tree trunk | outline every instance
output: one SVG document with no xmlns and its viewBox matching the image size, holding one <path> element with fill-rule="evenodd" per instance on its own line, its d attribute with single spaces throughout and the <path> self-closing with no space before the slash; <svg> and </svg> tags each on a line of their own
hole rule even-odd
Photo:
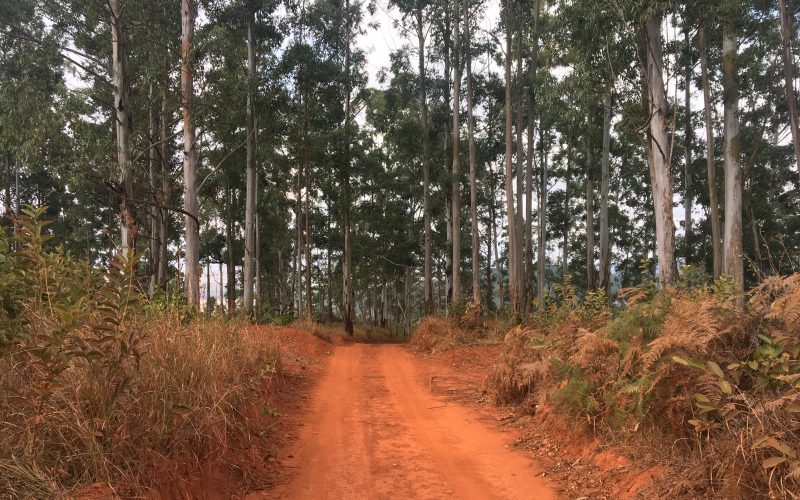
<svg viewBox="0 0 800 500">
<path fill-rule="evenodd" d="M 587 290 L 594 290 L 596 287 L 595 279 L 594 256 L 595 249 L 594 236 L 594 202 L 593 198 L 594 194 L 594 190 L 592 173 L 593 167 L 593 153 L 590 136 L 591 132 L 590 128 L 587 128 L 586 143 L 586 157 L 587 161 L 586 168 L 586 254 Z"/>
<path fill-rule="evenodd" d="M 419 63 L 419 107 L 422 142 L 423 197 L 424 217 L 424 315 L 433 314 L 434 310 L 432 275 L 432 244 L 431 221 L 430 192 L 430 153 L 428 115 L 428 110 L 426 94 L 425 57 L 425 45 L 422 6 L 416 10 Z"/>
<path fill-rule="evenodd" d="M 685 55 L 686 59 L 685 66 L 685 93 L 684 97 L 685 107 L 685 144 L 684 167 L 684 209 L 685 215 L 684 224 L 685 234 L 684 238 L 685 250 L 684 256 L 686 264 L 692 263 L 692 214 L 693 200 L 691 190 L 692 181 L 691 168 L 692 153 L 691 149 L 694 135 L 691 122 L 691 84 L 693 67 L 691 59 L 691 48 L 688 22 L 684 21 Z"/>
<path fill-rule="evenodd" d="M 118 191 L 121 222 L 121 249 L 124 254 L 129 250 L 135 250 L 137 227 L 135 211 L 132 203 L 133 195 L 133 175 L 131 161 L 132 113 L 130 101 L 130 82 L 128 72 L 128 55 L 127 38 L 120 0 L 108 0 L 111 8 L 112 66 L 112 78 L 116 136 L 117 140 L 117 161 L 120 173 Z"/>
<path fill-rule="evenodd" d="M 744 304 L 742 238 L 742 175 L 740 163 L 740 141 L 738 111 L 739 101 L 737 78 L 737 43 L 735 34 L 726 26 L 723 32 L 722 48 L 723 66 L 724 142 L 725 200 L 725 214 L 723 244 L 724 273 L 735 281 L 738 293 L 736 301 L 741 308 Z"/>
<path fill-rule="evenodd" d="M 313 264 L 311 248 L 312 246 L 311 238 L 310 215 L 311 208 L 310 203 L 310 176 L 308 170 L 309 165 L 307 163 L 307 170 L 304 177 L 305 181 L 305 192 L 304 223 L 305 233 L 304 246 L 305 252 L 306 274 L 305 286 L 306 290 L 305 315 L 307 319 L 312 320 L 313 316 L 312 274 L 313 270 Z"/>
<path fill-rule="evenodd" d="M 218 264 L 219 280 L 219 306 L 223 315 L 225 312 L 225 287 L 223 263 L 221 258 Z"/>
<path fill-rule="evenodd" d="M 659 282 L 663 288 L 676 282 L 678 276 L 675 258 L 675 240 L 674 231 L 670 148 L 667 131 L 668 123 L 668 105 L 664 88 L 661 31 L 661 15 L 652 14 L 646 21 L 646 71 L 650 120 L 647 139 L 651 158 L 651 185 L 653 197 L 656 228 L 656 239 L 659 273 Z"/>
<path fill-rule="evenodd" d="M 343 246 L 343 316 L 345 331 L 349 336 L 353 336 L 352 311 L 353 313 L 351 283 L 350 201 L 350 149 L 349 138 L 350 116 L 351 83 L 350 74 L 350 50 L 351 34 L 349 0 L 345 0 L 345 13 L 347 20 L 345 47 L 345 67 L 346 79 L 344 127 L 345 137 L 344 195 L 343 224 L 344 239 Z"/>
<path fill-rule="evenodd" d="M 610 271 L 611 249 L 609 230 L 608 211 L 609 197 L 610 139 L 611 117 L 611 98 L 610 93 L 606 93 L 604 97 L 604 110 L 603 143 L 601 166 L 602 170 L 601 177 L 600 230 L 600 260 L 599 264 L 600 278 L 599 286 L 605 291 L 606 297 L 609 297 L 610 287 Z"/>
<path fill-rule="evenodd" d="M 461 274 L 460 269 L 461 255 L 461 247 L 460 214 L 461 210 L 460 189 L 460 87 L 461 83 L 460 62 L 460 37 L 459 6 L 457 0 L 454 3 L 453 54 L 453 73 L 452 152 L 452 237 L 452 271 L 453 301 L 458 300 L 461 290 Z"/>
<path fill-rule="evenodd" d="M 403 312 L 403 329 L 405 338 L 411 336 L 411 322 L 412 318 L 411 313 L 411 267 L 405 267 L 404 274 Z"/>
<path fill-rule="evenodd" d="M 523 58 L 522 31 L 521 25 L 518 32 L 517 51 L 517 66 L 515 86 L 515 95 L 516 107 L 515 111 L 516 155 L 516 220 L 515 228 L 518 243 L 515 266 L 517 270 L 517 290 L 519 297 L 520 312 L 527 313 L 530 307 L 530 298 L 529 289 L 531 285 L 525 279 L 525 261 L 531 260 L 531 255 L 526 255 L 524 250 L 527 244 L 524 240 L 524 233 L 523 229 L 526 225 L 524 218 L 524 209 L 523 205 L 524 193 L 531 190 L 531 186 L 524 184 L 525 165 L 523 135 L 523 114 L 525 90 L 523 83 Z"/>
<path fill-rule="evenodd" d="M 465 32 L 466 62 L 466 80 L 467 117 L 470 178 L 470 203 L 472 250 L 472 301 L 476 306 L 480 306 L 481 302 L 480 277 L 480 251 L 478 227 L 477 165 L 476 148 L 474 133 L 473 102 L 472 64 L 471 47 L 471 31 L 468 16 L 468 9 L 467 2 L 464 2 L 463 11 L 463 19 Z"/>
<path fill-rule="evenodd" d="M 149 101 L 148 105 L 149 125 L 148 162 L 149 185 L 153 202 L 158 203 L 159 199 L 158 193 L 160 189 L 158 176 L 160 168 L 158 161 L 158 151 L 160 138 L 157 114 L 154 109 L 155 97 L 154 83 L 149 84 Z M 160 220 L 162 210 L 154 205 L 150 209 L 150 241 L 149 250 L 150 278 L 148 296 L 153 297 L 157 286 L 159 263 L 162 241 L 159 237 Z"/>
<path fill-rule="evenodd" d="M 161 137 L 163 142 L 160 144 L 161 170 L 161 181 L 160 200 L 164 206 L 171 204 L 171 176 L 169 158 L 169 148 L 168 143 L 165 139 L 169 133 L 168 127 L 169 121 L 169 115 L 167 97 L 167 86 L 165 81 L 165 85 L 161 91 Z M 168 228 L 170 217 L 170 212 L 163 207 L 160 211 L 158 234 L 159 241 L 161 242 L 157 274 L 157 281 L 162 290 L 166 291 L 168 280 L 167 272 L 168 270 Z"/>
<path fill-rule="evenodd" d="M 782 49 L 782 56 L 784 68 L 784 82 L 792 136 L 796 163 L 800 171 L 800 129 L 798 121 L 797 98 L 794 87 L 794 63 L 791 44 L 792 40 L 792 36 L 791 23 L 793 16 L 787 8 L 785 0 L 778 0 L 778 8 L 780 20 L 781 43 Z"/>
<path fill-rule="evenodd" d="M 720 221 L 714 153 L 714 143 L 712 109 L 710 93 L 710 86 L 708 73 L 705 28 L 701 26 L 698 35 L 698 41 L 700 56 L 702 84 L 703 88 L 704 108 L 706 139 L 707 171 L 712 238 L 713 276 L 715 280 L 721 276 L 722 270 L 722 255 Z"/>
<path fill-rule="evenodd" d="M 541 165 L 541 181 L 539 191 L 539 213 L 538 236 L 538 257 L 537 296 L 540 306 L 544 306 L 546 266 L 546 239 L 547 217 L 547 155 L 547 146 L 545 142 L 543 129 L 540 126 L 539 133 L 540 137 Z"/>
<path fill-rule="evenodd" d="M 228 251 L 227 274 L 227 280 L 228 315 L 233 315 L 236 310 L 236 283 L 234 253 L 234 213 L 235 195 L 230 185 L 230 178 L 226 187 L 227 209 L 226 238 L 226 246 Z"/>
<path fill-rule="evenodd" d="M 505 11 L 506 36 L 504 69 L 505 75 L 505 187 L 507 218 L 509 285 L 509 296 L 513 313 L 518 315 L 521 311 L 520 306 L 519 286 L 516 267 L 518 247 L 518 236 L 514 202 L 513 179 L 513 147 L 512 124 L 512 79 L 511 74 L 512 40 L 510 0 L 506 0 Z"/>
<path fill-rule="evenodd" d="M 534 0 L 534 18 L 532 38 L 533 45 L 529 63 L 528 88 L 527 94 L 528 100 L 528 117 L 527 132 L 528 152 L 525 173 L 525 209 L 524 240 L 525 244 L 524 255 L 524 277 L 527 296 L 532 296 L 533 271 L 532 266 L 533 262 L 532 235 L 533 213 L 532 209 L 533 177 L 535 106 L 535 99 L 534 88 L 538 65 L 539 31 L 539 21 L 541 0 Z M 526 300 L 526 309 L 529 305 Z"/>
<path fill-rule="evenodd" d="M 564 205 L 565 223 L 563 232 L 562 257 L 562 277 L 566 278 L 569 274 L 569 234 L 571 226 L 570 205 L 570 194 L 571 172 L 573 158 L 572 141 L 573 140 L 571 132 L 567 135 L 567 160 L 565 178 L 565 194 Z"/>
<path fill-rule="evenodd" d="M 195 13 L 194 0 L 182 0 L 182 49 L 181 80 L 183 115 L 184 155 L 184 210 L 194 218 L 187 215 L 185 219 L 185 228 L 186 250 L 185 294 L 188 304 L 199 307 L 199 229 L 196 219 L 199 210 L 197 191 L 197 156 L 195 131 L 192 125 L 192 102 L 194 98 L 190 59 Z"/>
<path fill-rule="evenodd" d="M 252 2 L 248 2 L 247 23 L 247 65 L 248 71 L 246 111 L 246 174 L 244 255 L 243 270 L 243 306 L 245 314 L 252 317 L 253 313 L 254 301 L 253 294 L 255 270 L 254 272 L 256 199 L 256 157 L 254 87 L 256 75 L 255 58 L 255 7 Z"/>
<path fill-rule="evenodd" d="M 495 198 L 497 195 L 497 187 L 495 183 L 495 176 L 490 171 L 491 187 L 491 194 L 489 208 L 490 214 L 491 236 L 493 243 L 497 281 L 498 293 L 498 305 L 499 309 L 503 308 L 505 304 L 505 294 L 504 281 L 502 273 L 502 261 L 498 249 L 498 242 L 497 227 Z M 493 296 L 489 297 L 490 302 L 493 302 Z M 491 262 L 490 258 L 487 262 Z"/>
</svg>

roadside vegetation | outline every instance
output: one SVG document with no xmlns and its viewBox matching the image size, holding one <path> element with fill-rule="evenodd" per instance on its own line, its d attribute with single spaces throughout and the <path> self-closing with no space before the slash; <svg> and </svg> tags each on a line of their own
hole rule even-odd
<svg viewBox="0 0 800 500">
<path fill-rule="evenodd" d="M 800 417 L 800 275 L 770 277 L 749 291 L 746 309 L 737 309 L 734 285 L 724 277 L 709 284 L 698 270 L 684 267 L 682 280 L 672 288 L 660 289 L 646 277 L 638 287 L 622 290 L 612 309 L 602 293 L 588 293 L 579 299 L 569 282 L 556 288 L 555 295 L 518 325 L 506 328 L 502 354 L 486 377 L 485 389 L 497 404 L 518 406 L 525 414 L 557 413 L 577 428 L 608 443 L 654 447 L 663 458 L 671 479 L 658 487 L 666 496 L 748 498 L 759 495 L 792 499 L 800 489 L 800 436 L 797 432 Z M 462 318 L 429 317 L 420 325 L 411 343 L 429 352 L 487 339 L 487 328 L 473 328 Z"/>
<path fill-rule="evenodd" d="M 119 496 L 139 495 L 151 488 L 168 487 L 173 475 L 196 470 L 225 456 L 242 475 L 257 474 L 230 454 L 233 447 L 251 449 L 271 438 L 259 431 L 264 394 L 281 367 L 276 338 L 246 328 L 245 321 L 206 317 L 163 297 L 150 302 L 140 293 L 136 255 L 111 260 L 104 266 L 95 267 L 68 254 L 48 240 L 41 210 L 28 209 L 17 221 L 16 237 L 10 238 L 0 231 L 0 424 L 0 492 L 14 498 L 54 498 L 94 483 L 110 484 Z"/>
</svg>

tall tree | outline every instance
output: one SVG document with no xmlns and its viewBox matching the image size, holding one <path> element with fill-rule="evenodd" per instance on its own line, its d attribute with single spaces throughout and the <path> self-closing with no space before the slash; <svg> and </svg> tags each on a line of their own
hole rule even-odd
<svg viewBox="0 0 800 500">
<path fill-rule="evenodd" d="M 509 286 L 509 295 L 512 311 L 516 314 L 521 313 L 521 304 L 519 270 L 517 265 L 519 248 L 517 223 L 514 204 L 513 175 L 512 94 L 512 78 L 511 74 L 512 48 L 512 23 L 511 0 L 506 0 L 504 7 L 505 27 L 506 31 L 505 56 L 504 66 L 505 74 L 505 188 L 507 216 L 508 252 Z"/>
<path fill-rule="evenodd" d="M 595 246 L 594 233 L 594 207 L 593 152 L 591 140 L 591 122 L 587 122 L 586 141 L 586 218 L 585 223 L 587 290 L 593 290 L 597 287 L 596 280 L 596 271 L 594 265 Z"/>
<path fill-rule="evenodd" d="M 460 90 L 461 84 L 460 61 L 460 21 L 461 13 L 459 7 L 458 0 L 455 0 L 453 10 L 453 90 L 452 113 L 452 176 L 451 180 L 452 190 L 451 196 L 452 200 L 451 218 L 452 232 L 452 298 L 454 302 L 458 300 L 461 290 L 461 238 L 460 215 L 461 211 L 460 178 Z"/>
<path fill-rule="evenodd" d="M 694 132 L 692 127 L 691 112 L 691 85 L 693 69 L 691 51 L 688 16 L 684 14 L 684 56 L 685 60 L 684 97 L 685 114 L 684 119 L 684 198 L 684 228 L 685 232 L 684 241 L 684 257 L 687 264 L 691 263 L 692 259 L 692 209 L 693 205 L 692 190 L 692 175 L 691 168 L 692 154 L 691 150 Z"/>
<path fill-rule="evenodd" d="M 480 278 L 480 251 L 478 221 L 478 197 L 477 174 L 477 157 L 474 127 L 473 104 L 473 87 L 471 39 L 472 33 L 468 11 L 468 2 L 464 0 L 463 5 L 463 20 L 465 35 L 466 96 L 469 158 L 470 203 L 472 255 L 472 303 L 480 307 L 481 301 Z M 490 259 L 487 259 L 487 268 L 490 268 Z M 491 287 L 491 283 L 487 282 L 487 286 Z"/>
<path fill-rule="evenodd" d="M 780 21 L 781 47 L 781 52 L 784 70 L 784 83 L 786 95 L 786 99 L 790 122 L 790 126 L 793 142 L 796 164 L 800 171 L 800 122 L 798 118 L 797 101 L 797 96 L 794 87 L 795 78 L 794 75 L 794 59 L 792 49 L 792 21 L 794 18 L 794 14 L 787 9 L 786 0 L 778 0 L 777 4 Z"/>
<path fill-rule="evenodd" d="M 661 30 L 662 18 L 659 13 L 651 13 L 647 18 L 645 24 L 645 73 L 647 93 L 649 107 L 648 111 L 649 119 L 646 141 L 649 159 L 651 183 L 656 227 L 656 247 L 659 272 L 659 281 L 662 286 L 667 286 L 678 280 L 675 256 L 675 241 L 673 215 L 672 184 L 670 148 L 667 131 L 668 123 L 668 107 L 663 78 L 662 34 Z"/>
<path fill-rule="evenodd" d="M 255 270 L 255 258 L 256 244 L 255 240 L 256 180 L 256 140 L 254 98 L 256 72 L 255 61 L 255 4 L 249 0 L 246 10 L 247 38 L 247 105 L 246 118 L 247 148 L 245 212 L 245 234 L 243 276 L 243 307 L 246 315 L 253 315 L 253 294 Z"/>
<path fill-rule="evenodd" d="M 712 254 L 712 272 L 715 280 L 722 275 L 722 241 L 720 225 L 719 207 L 714 152 L 714 137 L 710 81 L 708 71 L 706 37 L 705 26 L 700 26 L 698 34 L 698 41 L 701 69 L 701 79 L 703 88 L 704 118 L 706 137 L 707 180 L 709 195 L 709 215 L 711 226 Z"/>
<path fill-rule="evenodd" d="M 723 251 L 724 273 L 733 279 L 739 292 L 737 302 L 741 307 L 744 302 L 743 290 L 744 282 L 742 235 L 742 171 L 740 161 L 739 95 L 737 79 L 737 37 L 734 31 L 733 22 L 729 19 L 723 26 L 722 51 L 723 67 L 724 148 L 725 196 L 725 213 L 723 243 Z"/>
<path fill-rule="evenodd" d="M 344 122 L 345 144 L 344 172 L 343 233 L 343 255 L 342 259 L 343 283 L 343 298 L 342 313 L 345 330 L 349 336 L 353 336 L 353 311 L 351 283 L 351 269 L 352 263 L 350 215 L 351 205 L 350 165 L 351 161 L 350 146 L 350 130 L 351 114 L 350 105 L 352 89 L 351 72 L 351 62 L 352 14 L 350 10 L 350 0 L 345 0 L 345 33 L 344 48 L 345 54 L 344 59 L 345 81 Z M 312 300 L 309 295 L 308 300 Z"/>
<path fill-rule="evenodd" d="M 194 306 L 199 307 L 200 300 L 199 285 L 200 273 L 199 250 L 199 227 L 197 217 L 199 209 L 197 190 L 197 151 L 195 131 L 192 122 L 192 109 L 194 97 L 192 67 L 191 68 L 192 40 L 194 31 L 195 9 L 194 0 L 182 0 L 181 7 L 182 42 L 181 49 L 181 103 L 183 110 L 183 125 L 184 157 L 183 165 L 184 183 L 185 239 L 186 244 L 185 259 L 185 293 L 187 301 Z"/>
<path fill-rule="evenodd" d="M 424 295 L 423 311 L 427 314 L 432 314 L 434 310 L 432 275 L 432 251 L 430 181 L 430 129 L 428 121 L 428 108 L 426 90 L 425 40 L 423 20 L 423 2 L 420 0 L 417 4 L 415 12 L 418 44 L 418 74 L 419 96 L 419 115 L 421 132 L 423 183 L 424 238 L 424 279 L 423 283 Z"/>
<path fill-rule="evenodd" d="M 133 205 L 133 174 L 131 160 L 132 118 L 132 111 L 130 99 L 130 79 L 128 67 L 128 39 L 125 22 L 123 16 L 124 12 L 119 0 L 110 0 L 111 29 L 112 45 L 112 82 L 114 93 L 115 126 L 117 142 L 117 161 L 119 169 L 119 186 L 117 190 L 119 201 L 121 224 L 121 247 L 123 252 L 129 249 L 135 250 L 137 231 L 136 215 Z"/>
<path fill-rule="evenodd" d="M 605 291 L 607 297 L 609 297 L 610 288 L 611 246 L 609 230 L 609 186 L 611 122 L 611 97 L 610 92 L 606 92 L 603 98 L 603 106 L 604 112 L 601 169 L 600 205 L 599 256 L 599 287 Z"/>
</svg>

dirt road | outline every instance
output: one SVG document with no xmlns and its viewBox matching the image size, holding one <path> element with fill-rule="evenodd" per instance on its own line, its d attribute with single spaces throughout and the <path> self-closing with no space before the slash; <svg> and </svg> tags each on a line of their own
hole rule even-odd
<svg viewBox="0 0 800 500">
<path fill-rule="evenodd" d="M 447 498 L 470 499 L 555 499 L 555 494 L 541 477 L 532 461 L 507 447 L 507 436 L 479 421 L 470 409 L 444 401 L 430 392 L 429 383 L 419 371 L 419 361 L 402 346 L 353 344 L 337 347 L 313 396 L 310 412 L 294 446 L 281 458 L 286 466 L 297 471 L 290 482 L 271 491 L 251 494 L 247 498 L 324 499 L 432 499 Z"/>
</svg>

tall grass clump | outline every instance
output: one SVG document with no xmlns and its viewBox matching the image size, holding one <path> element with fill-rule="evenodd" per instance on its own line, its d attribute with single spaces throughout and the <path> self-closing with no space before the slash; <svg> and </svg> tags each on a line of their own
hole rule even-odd
<svg viewBox="0 0 800 500">
<path fill-rule="evenodd" d="M 279 367 L 277 340 L 248 331 L 244 323 L 202 318 L 187 322 L 183 314 L 152 308 L 139 292 L 136 257 L 131 254 L 112 259 L 107 269 L 97 269 L 48 244 L 46 222 L 39 219 L 44 211 L 30 208 L 18 219 L 15 237 L 0 236 L 0 374 L 0 491 L 13 498 L 44 498 L 61 496 L 76 488 L 99 482 L 110 484 L 122 495 L 140 494 L 157 485 L 165 464 L 180 463 L 191 469 L 226 455 L 234 443 L 247 445 L 254 438 L 250 431 L 258 414 L 247 410 Z"/>
</svg>

